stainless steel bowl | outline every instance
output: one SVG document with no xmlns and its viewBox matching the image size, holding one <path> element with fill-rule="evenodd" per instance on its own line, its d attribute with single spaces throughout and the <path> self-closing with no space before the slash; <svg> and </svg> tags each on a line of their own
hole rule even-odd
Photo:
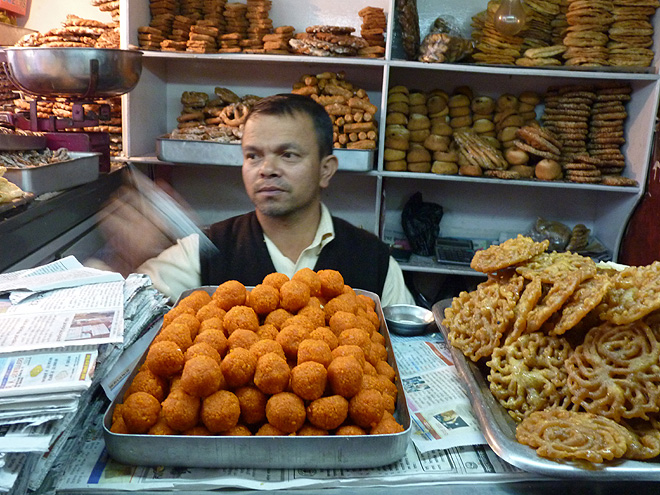
<svg viewBox="0 0 660 495">
<path fill-rule="evenodd" d="M 39 96 L 55 96 L 81 99 L 88 98 L 102 98 L 118 96 L 128 92 L 136 86 L 140 78 L 142 66 L 142 52 L 132 50 L 85 48 L 39 47 L 11 47 L 0 50 L 0 59 L 11 82 L 25 92 Z"/>
<path fill-rule="evenodd" d="M 383 314 L 387 323 L 389 330 L 394 333 L 406 336 L 419 335 L 428 331 L 435 325 L 433 313 L 429 310 L 419 306 L 404 304 L 395 304 L 383 308 Z"/>
</svg>

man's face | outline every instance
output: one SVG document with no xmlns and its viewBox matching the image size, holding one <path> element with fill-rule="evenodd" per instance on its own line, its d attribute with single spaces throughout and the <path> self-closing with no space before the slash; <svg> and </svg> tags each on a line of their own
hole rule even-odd
<svg viewBox="0 0 660 495">
<path fill-rule="evenodd" d="M 242 174 L 247 193 L 257 210 L 262 214 L 267 216 L 282 217 L 307 208 L 317 207 L 322 189 L 327 187 L 334 170 L 327 157 L 320 161 L 318 147 L 312 119 L 304 114 L 298 113 L 292 116 L 259 115 L 250 119 L 245 127 L 242 139 L 243 162 Z"/>
</svg>

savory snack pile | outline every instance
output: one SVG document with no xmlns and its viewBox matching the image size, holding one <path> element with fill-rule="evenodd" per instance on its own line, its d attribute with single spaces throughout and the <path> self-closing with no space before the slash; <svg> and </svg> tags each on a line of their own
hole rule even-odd
<svg viewBox="0 0 660 495">
<path fill-rule="evenodd" d="M 119 35 L 118 18 L 115 22 L 107 23 L 91 19 L 82 18 L 73 14 L 68 14 L 59 28 L 54 28 L 44 32 L 36 32 L 23 36 L 14 46 L 41 47 L 73 47 L 82 48 L 86 47 L 105 48 L 119 48 Z"/>
<path fill-rule="evenodd" d="M 625 161 L 621 148 L 625 143 L 624 124 L 627 117 L 626 102 L 631 99 L 631 86 L 627 83 L 612 82 L 589 85 L 569 85 L 549 87 L 543 95 L 529 90 L 516 95 L 506 93 L 496 97 L 475 94 L 470 87 L 462 86 L 449 93 L 438 88 L 427 92 L 400 85 L 393 86 L 388 90 L 384 159 L 384 168 L 388 171 L 426 172 L 506 179 L 566 180 L 571 182 L 627 186 L 638 185 L 634 179 L 624 177 Z"/>
<path fill-rule="evenodd" d="M 15 184 L 4 177 L 3 176 L 6 171 L 5 167 L 0 165 L 0 204 L 9 203 L 13 201 L 24 197 L 25 193 L 22 189 Z"/>
<path fill-rule="evenodd" d="M 301 269 L 291 279 L 282 273 L 272 273 L 250 291 L 235 279 L 221 284 L 212 295 L 203 290 L 193 291 L 165 315 L 162 328 L 149 347 L 145 360 L 113 414 L 111 431 L 116 433 L 166 435 L 356 435 L 398 433 L 404 430 L 394 417 L 397 392 L 394 369 L 387 362 L 388 353 L 373 300 L 345 285 L 338 271 Z"/>
<path fill-rule="evenodd" d="M 547 252 L 548 241 L 536 242 L 529 237 L 519 236 L 475 253 L 471 265 L 475 270 L 488 274 L 488 279 L 471 292 L 462 291 L 445 311 L 443 324 L 448 330 L 449 342 L 471 360 L 485 366 L 491 392 L 518 424 L 516 435 L 517 441 L 537 449 L 538 455 L 552 459 L 589 461 L 599 463 L 617 458 L 643 460 L 660 456 L 660 324 L 660 261 L 647 266 L 632 266 L 617 270 L 574 253 Z"/>
<path fill-rule="evenodd" d="M 177 127 L 168 136 L 173 139 L 212 141 L 224 143 L 240 143 L 243 133 L 244 123 L 251 108 L 261 97 L 248 94 L 239 96 L 228 88 L 217 86 L 214 90 L 214 98 L 210 98 L 207 93 L 198 91 L 184 91 L 181 96 L 182 111 L 177 120 Z"/>
<path fill-rule="evenodd" d="M 360 30 L 361 36 L 353 35 L 356 29 L 349 26 L 316 25 L 307 27 L 303 32 L 296 33 L 293 26 L 286 25 L 274 27 L 270 14 L 271 0 L 249 0 L 245 3 L 222 0 L 209 0 L 201 3 L 183 0 L 151 0 L 150 5 L 151 20 L 148 26 L 138 26 L 138 40 L 140 48 L 146 50 L 181 51 L 196 53 L 222 53 L 299 54 L 318 56 L 357 56 L 373 58 L 384 56 L 386 19 L 383 8 L 366 7 L 357 12 L 363 22 Z"/>
<path fill-rule="evenodd" d="M 375 149 L 377 145 L 378 124 L 376 120 L 377 107 L 371 103 L 365 90 L 356 86 L 345 79 L 345 73 L 324 72 L 316 75 L 306 74 L 301 76 L 298 82 L 293 85 L 292 93 L 307 95 L 323 106 L 332 119 L 334 128 L 333 137 L 334 148 L 363 149 Z"/>
</svg>

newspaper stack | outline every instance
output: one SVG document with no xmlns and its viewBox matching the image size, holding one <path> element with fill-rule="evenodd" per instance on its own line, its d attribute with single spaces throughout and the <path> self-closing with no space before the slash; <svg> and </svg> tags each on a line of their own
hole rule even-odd
<svg viewBox="0 0 660 495">
<path fill-rule="evenodd" d="M 83 267 L 75 258 L 69 257 L 38 268 L 0 275 L 0 493 L 16 494 L 39 488 L 67 439 L 90 416 L 96 417 L 107 400 L 100 389 L 100 383 L 124 354 L 124 350 L 138 339 L 166 310 L 166 297 L 150 287 L 151 281 L 144 275 L 131 275 L 125 280 L 120 274 Z"/>
</svg>

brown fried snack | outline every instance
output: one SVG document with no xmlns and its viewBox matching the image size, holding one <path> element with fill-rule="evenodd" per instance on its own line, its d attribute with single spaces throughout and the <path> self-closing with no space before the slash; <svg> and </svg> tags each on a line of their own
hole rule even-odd
<svg viewBox="0 0 660 495">
<path fill-rule="evenodd" d="M 654 331 L 643 321 L 639 320 L 625 325 L 617 325 L 608 322 L 589 330 L 582 344 L 578 346 L 565 364 L 568 374 L 568 386 L 570 390 L 572 402 L 588 412 L 601 415 L 615 420 L 637 418 L 649 419 L 648 413 L 657 413 L 660 409 L 660 344 Z"/>
<path fill-rule="evenodd" d="M 443 324 L 449 330 L 448 337 L 451 344 L 461 350 L 465 356 L 476 362 L 481 358 L 490 356 L 493 350 L 499 346 L 500 340 L 514 320 L 514 308 L 519 297 L 519 291 L 514 290 L 515 285 L 501 284 L 495 280 L 489 280 L 478 285 L 476 290 L 469 293 L 464 291 L 454 298 L 451 306 L 445 309 Z"/>
<path fill-rule="evenodd" d="M 549 245 L 549 241 L 545 240 L 541 242 L 537 242 L 530 238 L 519 234 L 516 238 L 510 239 L 498 245 L 493 245 L 485 250 L 477 251 L 473 257 L 470 265 L 474 270 L 485 273 L 491 273 L 526 261 L 541 253 L 545 252 Z"/>
<path fill-rule="evenodd" d="M 601 319 L 618 324 L 630 323 L 647 315 L 660 307 L 660 261 L 655 261 L 651 265 L 641 266 L 631 266 L 615 274 L 612 278 L 612 286 L 603 299 L 603 304 L 598 308 L 602 311 Z"/>
<path fill-rule="evenodd" d="M 607 418 L 590 413 L 570 411 L 559 409 L 552 409 L 544 411 L 537 411 L 531 414 L 519 424 L 516 430 L 516 437 L 519 442 L 534 448 L 540 456 L 552 459 L 571 460 L 585 460 L 595 463 L 599 463 L 621 457 L 626 453 L 631 435 L 625 427 Z"/>
<path fill-rule="evenodd" d="M 570 344 L 563 338 L 543 335 L 540 331 L 522 336 L 511 344 L 495 348 L 487 365 L 491 369 L 488 378 L 491 392 L 513 419 L 519 422 L 534 411 L 557 407 L 567 409 L 571 406 L 566 380 L 567 374 L 564 368 L 564 362 L 572 351 Z"/>
</svg>

